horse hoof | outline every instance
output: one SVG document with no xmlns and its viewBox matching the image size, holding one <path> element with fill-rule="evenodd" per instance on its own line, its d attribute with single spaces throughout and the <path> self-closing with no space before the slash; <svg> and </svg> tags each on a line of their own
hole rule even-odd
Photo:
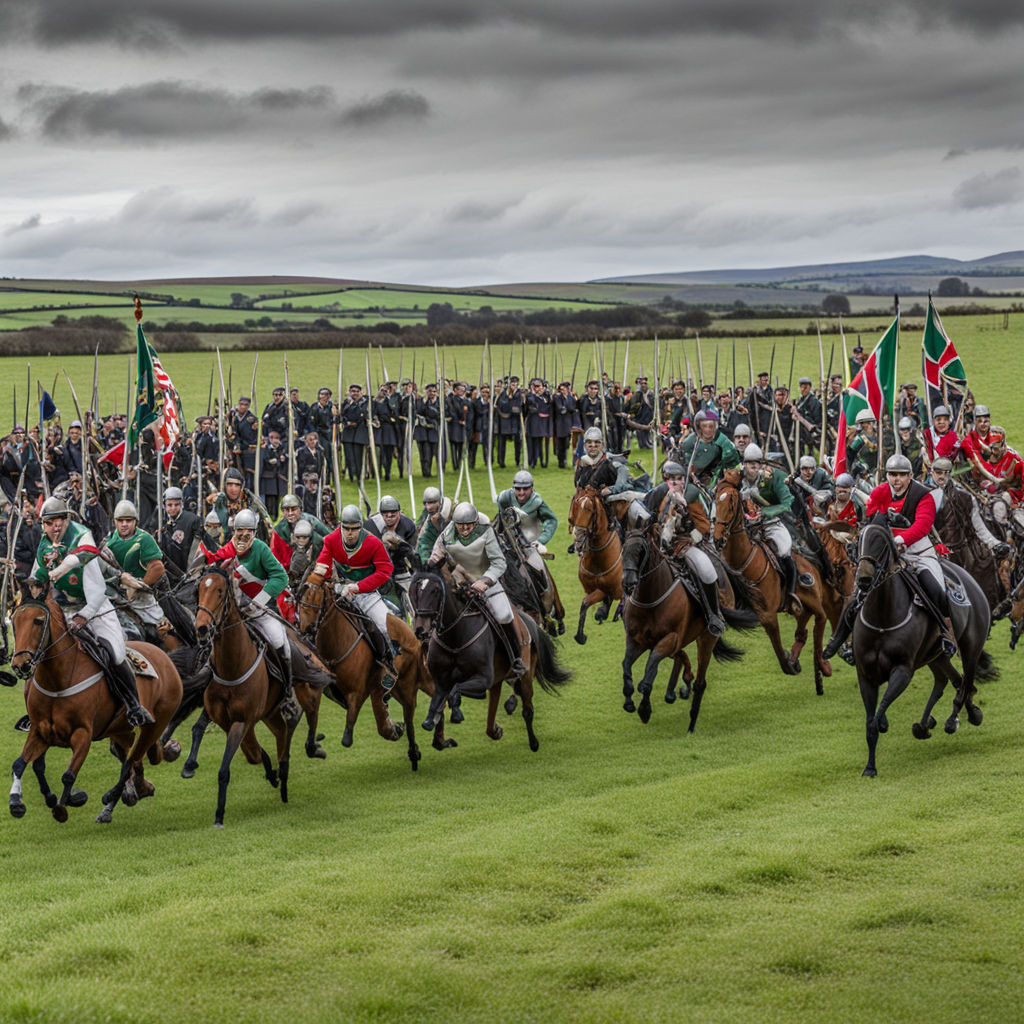
<svg viewBox="0 0 1024 1024">
<path fill-rule="evenodd" d="M 887 716 L 883 713 L 877 716 L 877 726 L 879 733 L 887 733 L 889 726 Z"/>
<path fill-rule="evenodd" d="M 651 706 L 649 700 L 645 697 L 641 703 L 638 710 L 638 716 L 641 721 L 646 724 L 651 719 Z"/>
<path fill-rule="evenodd" d="M 187 779 L 194 777 L 197 765 L 192 763 L 186 762 L 181 771 L 181 777 Z"/>
<path fill-rule="evenodd" d="M 677 694 L 675 690 L 666 691 L 664 699 L 666 704 L 672 704 L 676 702 L 677 698 Z"/>
<path fill-rule="evenodd" d="M 557 627 L 557 635 L 564 635 L 565 631 L 565 627 L 564 622 L 558 620 Z"/>
<path fill-rule="evenodd" d="M 495 724 L 493 732 L 488 734 L 492 740 L 496 741 L 501 739 L 503 735 L 503 730 L 501 726 L 497 724 Z"/>
<path fill-rule="evenodd" d="M 305 749 L 308 758 L 313 759 L 326 759 L 327 754 L 324 748 L 318 743 L 312 746 L 307 745 Z"/>
<path fill-rule="evenodd" d="M 57 795 L 51 792 L 45 797 L 46 806 L 51 809 L 57 805 L 58 800 Z"/>
<path fill-rule="evenodd" d="M 266 776 L 268 782 L 272 788 L 279 788 L 280 782 L 277 771 L 272 769 Z"/>
<path fill-rule="evenodd" d="M 67 822 L 68 816 L 68 811 L 66 806 L 59 804 L 52 809 L 52 814 L 55 820 L 61 823 Z"/>
<path fill-rule="evenodd" d="M 504 703 L 504 708 L 507 714 L 510 715 L 514 714 L 517 707 L 518 701 L 516 696 L 513 692 Z"/>
<path fill-rule="evenodd" d="M 170 763 L 178 759 L 182 750 L 180 742 L 176 739 L 172 738 L 163 747 L 163 756 L 164 760 Z"/>
<path fill-rule="evenodd" d="M 531 737 L 529 740 L 529 747 L 532 752 L 537 752 L 539 749 L 539 740 L 535 737 Z"/>
<path fill-rule="evenodd" d="M 422 728 L 428 731 L 433 731 L 435 727 L 434 722 L 432 717 L 429 717 L 420 724 Z"/>
<path fill-rule="evenodd" d="M 629 713 L 633 713 L 636 711 L 636 707 L 634 703 L 631 699 L 626 699 L 623 705 L 623 709 Z"/>
<path fill-rule="evenodd" d="M 68 805 L 75 808 L 83 806 L 88 802 L 88 793 L 83 790 L 74 790 L 69 796 L 67 800 Z"/>
<path fill-rule="evenodd" d="M 873 778 L 877 776 L 877 772 L 876 769 L 870 767 L 866 767 L 862 773 L 862 777 L 866 777 Z"/>
<path fill-rule="evenodd" d="M 915 721 L 912 725 L 912 734 L 917 739 L 922 740 L 930 738 L 931 734 L 930 730 L 921 723 Z"/>
<path fill-rule="evenodd" d="M 405 727 L 404 722 L 393 722 L 393 739 L 396 740 L 400 739 L 404 734 Z"/>
<path fill-rule="evenodd" d="M 214 826 L 215 828 L 219 829 L 223 829 L 224 825 L 222 821 L 215 821 Z"/>
<path fill-rule="evenodd" d="M 580 645 L 585 645 L 587 641 L 587 637 L 582 634 L 576 634 L 574 638 L 576 642 Z"/>
<path fill-rule="evenodd" d="M 450 719 L 451 724 L 455 725 L 462 724 L 465 719 L 460 707 L 457 706 L 451 710 Z"/>
<path fill-rule="evenodd" d="M 121 796 L 121 800 L 126 806 L 131 807 L 135 806 L 138 802 L 138 796 L 133 787 L 126 786 Z"/>
<path fill-rule="evenodd" d="M 983 712 L 976 706 L 972 705 L 967 708 L 967 715 L 969 723 L 973 726 L 979 726 L 983 720 Z"/>
<path fill-rule="evenodd" d="M 951 735 L 957 732 L 960 724 L 959 718 L 955 716 L 951 716 L 944 724 L 944 730 L 946 733 Z"/>
<path fill-rule="evenodd" d="M 96 823 L 103 824 L 108 824 L 112 822 L 112 809 L 110 806 L 106 806 L 100 814 L 95 818 Z"/>
<path fill-rule="evenodd" d="M 326 737 L 324 733 L 317 733 L 316 738 L 317 742 L 322 742 Z"/>
<path fill-rule="evenodd" d="M 933 716 L 929 716 L 928 727 L 930 729 L 934 729 L 937 724 L 936 720 Z"/>
<path fill-rule="evenodd" d="M 820 667 L 821 673 L 824 677 L 831 677 L 833 673 L 831 662 L 827 660 L 823 660 Z"/>
<path fill-rule="evenodd" d="M 346 729 L 343 734 L 342 739 L 342 743 L 343 747 L 348 748 L 352 746 L 353 740 L 351 729 Z"/>
<path fill-rule="evenodd" d="M 799 658 L 790 662 L 793 675 L 799 675 L 802 671 L 802 667 Z"/>
<path fill-rule="evenodd" d="M 111 789 L 105 792 L 101 798 L 101 802 L 105 805 L 112 803 L 115 799 L 114 794 L 116 786 L 111 788 Z"/>
<path fill-rule="evenodd" d="M 13 803 L 13 802 L 9 805 L 9 809 L 12 816 L 17 819 L 23 818 L 26 812 L 26 806 L 23 802 Z"/>
</svg>

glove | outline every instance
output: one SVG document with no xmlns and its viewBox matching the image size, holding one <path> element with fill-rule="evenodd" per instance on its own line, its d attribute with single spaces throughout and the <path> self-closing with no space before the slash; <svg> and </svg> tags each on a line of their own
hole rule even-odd
<svg viewBox="0 0 1024 1024">
<path fill-rule="evenodd" d="M 693 544 L 698 545 L 703 541 L 703 534 L 695 528 L 690 531 L 689 535 Z"/>
<path fill-rule="evenodd" d="M 992 550 L 995 557 L 998 561 L 1002 561 L 1010 555 L 1011 551 L 1010 545 L 1005 542 L 999 542 Z"/>
<path fill-rule="evenodd" d="M 119 578 L 121 583 L 125 588 L 136 591 L 142 589 L 140 581 L 127 572 L 122 572 Z"/>
<path fill-rule="evenodd" d="M 242 591 L 239 598 L 238 603 L 239 610 L 245 612 L 252 604 L 252 599 Z"/>
</svg>

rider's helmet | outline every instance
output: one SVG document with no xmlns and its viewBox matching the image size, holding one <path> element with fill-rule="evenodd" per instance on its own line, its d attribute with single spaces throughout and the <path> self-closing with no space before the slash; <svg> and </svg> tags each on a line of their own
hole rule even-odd
<svg viewBox="0 0 1024 1024">
<path fill-rule="evenodd" d="M 746 448 L 743 454 L 743 462 L 761 462 L 763 458 L 763 453 L 761 449 L 758 445 L 751 443 Z"/>
<path fill-rule="evenodd" d="M 240 484 L 244 484 L 244 475 L 236 468 L 232 467 L 227 470 L 224 475 L 224 480 L 225 484 L 230 481 L 238 482 Z"/>
<path fill-rule="evenodd" d="M 933 421 L 937 417 L 944 416 L 942 417 L 950 418 L 951 414 L 949 409 L 942 405 L 938 405 L 932 411 L 932 417 Z"/>
<path fill-rule="evenodd" d="M 834 482 L 836 487 L 849 488 L 853 488 L 855 485 L 854 477 L 850 474 L 845 472 L 840 474 L 836 477 Z"/>
<path fill-rule="evenodd" d="M 908 474 L 912 473 L 912 466 L 908 458 L 901 454 L 893 454 L 886 462 L 885 469 L 886 473 L 904 473 Z"/>
<path fill-rule="evenodd" d="M 741 423 L 736 426 L 733 433 L 733 437 L 751 436 L 751 429 L 749 425 Z"/>
<path fill-rule="evenodd" d="M 856 414 L 856 422 L 858 425 L 866 422 L 876 423 L 877 421 L 875 414 L 869 409 L 863 409 Z"/>
<path fill-rule="evenodd" d="M 662 467 L 662 473 L 663 479 L 677 479 L 682 478 L 685 474 L 684 467 L 679 463 L 672 460 L 667 460 Z"/>
<path fill-rule="evenodd" d="M 479 516 L 477 511 L 474 505 L 468 502 L 462 502 L 454 509 L 453 520 L 456 524 L 474 524 L 478 522 Z"/>
<path fill-rule="evenodd" d="M 816 468 L 817 463 L 814 457 L 810 455 L 805 455 L 800 457 L 798 465 L 799 469 L 811 468 L 812 469 Z"/>
<path fill-rule="evenodd" d="M 221 524 L 219 517 L 216 511 L 211 509 L 206 515 L 204 521 L 204 526 L 209 529 L 215 528 L 219 529 Z"/>
<path fill-rule="evenodd" d="M 423 496 L 423 501 L 425 505 L 428 502 L 440 502 L 442 499 L 441 491 L 437 487 L 429 486 L 424 489 Z"/>
<path fill-rule="evenodd" d="M 982 417 L 991 417 L 990 409 L 984 405 L 976 405 L 973 411 L 975 418 Z"/>
<path fill-rule="evenodd" d="M 234 516 L 233 525 L 233 530 L 237 531 L 241 529 L 256 530 L 258 525 L 258 521 L 256 513 L 252 509 L 246 508 L 241 510 Z"/>
<path fill-rule="evenodd" d="M 139 518 L 137 510 L 133 502 L 129 500 L 120 500 L 115 507 L 113 517 L 115 521 L 119 519 L 133 519 L 137 521 Z"/>
<path fill-rule="evenodd" d="M 282 499 L 280 503 L 280 508 L 283 510 L 289 508 L 302 508 L 301 503 L 298 497 L 294 494 L 287 494 Z"/>
<path fill-rule="evenodd" d="M 64 501 L 56 497 L 49 497 L 42 505 L 39 518 L 43 521 L 54 518 L 68 517 L 70 514 L 68 507 Z"/>
<path fill-rule="evenodd" d="M 534 479 L 531 473 L 526 470 L 519 470 L 515 475 L 513 479 L 513 487 L 534 487 Z"/>
<path fill-rule="evenodd" d="M 401 508 L 398 499 L 391 495 L 384 495 L 381 499 L 379 506 L 379 512 L 400 512 Z"/>
<path fill-rule="evenodd" d="M 583 436 L 584 443 L 591 441 L 601 441 L 603 444 L 603 435 L 601 429 L 598 427 L 592 427 L 587 429 Z"/>
<path fill-rule="evenodd" d="M 312 524 L 307 520 L 304 519 L 297 522 L 292 532 L 292 538 L 312 538 Z"/>
<path fill-rule="evenodd" d="M 936 458 L 932 463 L 932 470 L 936 471 L 951 473 L 953 468 L 953 464 L 951 460 L 945 457 Z"/>
<path fill-rule="evenodd" d="M 353 504 L 349 504 L 344 506 L 341 513 L 340 522 L 342 526 L 362 525 L 363 521 L 362 515 L 359 507 Z"/>
<path fill-rule="evenodd" d="M 166 502 L 171 500 L 178 501 L 183 501 L 183 491 L 177 487 L 170 487 L 165 490 L 163 497 Z"/>
<path fill-rule="evenodd" d="M 909 431 L 914 429 L 914 420 L 910 417 L 905 416 L 898 421 L 898 430 L 903 431 Z"/>
</svg>

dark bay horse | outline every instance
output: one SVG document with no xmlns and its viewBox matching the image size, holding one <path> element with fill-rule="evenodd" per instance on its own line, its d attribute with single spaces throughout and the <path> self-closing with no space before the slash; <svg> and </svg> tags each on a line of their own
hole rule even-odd
<svg viewBox="0 0 1024 1024">
<path fill-rule="evenodd" d="M 201 662 L 209 661 L 213 675 L 204 692 L 204 706 L 208 717 L 227 733 L 225 749 L 218 775 L 218 798 L 215 819 L 216 828 L 223 825 L 231 762 L 240 745 L 249 764 L 262 764 L 268 781 L 276 789 L 279 785 L 282 803 L 288 800 L 289 753 L 294 724 L 286 719 L 280 708 L 283 693 L 281 684 L 270 675 L 262 646 L 252 638 L 238 607 L 237 586 L 230 569 L 211 565 L 200 575 L 196 620 Z M 257 721 L 262 721 L 276 738 L 278 768 L 274 769 L 270 757 L 257 740 L 254 729 Z"/>
<path fill-rule="evenodd" d="M 426 647 L 426 662 L 435 686 L 424 728 L 432 731 L 441 723 L 444 703 L 454 694 L 474 698 L 489 697 L 486 735 L 497 741 L 504 733 L 495 720 L 501 692 L 501 683 L 509 669 L 509 658 L 482 607 L 483 599 L 474 594 L 463 593 L 439 572 L 424 571 L 414 575 L 408 593 L 414 610 L 413 628 Z M 522 714 L 527 730 L 530 749 L 535 752 L 540 746 L 533 729 L 535 678 L 547 692 L 554 693 L 570 679 L 570 673 L 558 665 L 552 640 L 529 616 L 516 613 L 520 637 L 529 638 L 529 653 L 522 656 L 528 671 L 514 684 L 514 692 L 522 701 Z"/>
<path fill-rule="evenodd" d="M 852 642 L 860 689 L 865 709 L 868 759 L 863 776 L 876 776 L 875 754 L 879 734 L 888 730 L 887 709 L 907 687 L 915 671 L 927 664 L 935 681 L 921 717 L 912 727 L 914 737 L 925 740 L 936 723 L 930 713 L 950 680 L 957 689 L 952 711 L 943 728 L 953 734 L 959 726 L 959 711 L 966 706 L 969 723 L 980 725 L 983 712 L 972 702 L 975 678 L 993 678 L 996 672 L 983 648 L 990 626 L 988 604 L 980 587 L 962 568 L 947 560 L 943 564 L 944 573 L 964 590 L 967 607 L 953 608 L 953 623 L 963 669 L 962 676 L 941 649 L 939 628 L 932 615 L 915 600 L 915 590 L 906 575 L 914 571 L 899 559 L 890 524 L 905 525 L 907 520 L 878 513 L 860 530 L 857 586 L 865 596 L 853 628 Z M 879 692 L 884 685 L 885 691 L 879 702 Z"/>
<path fill-rule="evenodd" d="M 612 601 L 620 602 L 613 619 L 617 620 L 623 613 L 622 596 L 622 545 L 617 527 L 611 523 L 599 491 L 593 487 L 578 489 L 571 502 L 568 518 L 569 527 L 573 531 L 575 549 L 579 558 L 578 576 L 584 592 L 575 639 L 581 645 L 587 643 L 584 628 L 588 608 L 596 604 L 602 605 L 595 612 L 595 622 L 602 623 L 608 618 Z"/>
<path fill-rule="evenodd" d="M 842 605 L 840 598 L 827 603 L 823 595 L 824 585 L 818 567 L 794 550 L 793 554 L 799 573 L 810 575 L 814 582 L 812 587 L 799 587 L 800 611 L 794 615 L 797 626 L 792 647 L 788 653 L 782 646 L 778 616 L 785 603 L 785 588 L 763 545 L 752 540 L 748 532 L 743 503 L 739 490 L 739 471 L 726 470 L 715 489 L 715 512 L 714 541 L 728 564 L 742 573 L 762 594 L 764 601 L 759 617 L 771 643 L 779 664 L 785 674 L 794 675 L 801 671 L 799 658 L 808 638 L 807 622 L 814 617 L 813 645 L 815 690 L 820 696 L 823 692 L 822 676 L 831 676 L 831 665 L 822 655 L 824 630 L 831 612 L 833 628 L 838 620 Z"/>
<path fill-rule="evenodd" d="M 667 657 L 673 659 L 673 668 L 665 700 L 673 692 L 685 659 L 684 649 L 695 641 L 698 653 L 696 675 L 693 681 L 689 733 L 694 731 L 706 685 L 706 673 L 712 657 L 721 662 L 738 661 L 744 653 L 709 632 L 699 605 L 690 595 L 662 553 L 655 537 L 656 525 L 653 520 L 647 528 L 630 531 L 623 549 L 623 588 L 626 596 L 624 619 L 626 638 L 623 672 L 624 710 L 634 711 L 632 666 L 643 651 L 650 651 L 643 676 L 636 688 L 642 696 L 636 713 L 645 724 L 651 717 L 650 695 L 660 662 Z M 727 607 L 723 603 L 722 614 L 728 624 L 741 629 L 752 629 L 759 621 L 756 613 Z"/>
<path fill-rule="evenodd" d="M 67 821 L 67 806 L 82 806 L 88 797 L 72 787 L 94 740 L 108 737 L 123 760 L 119 780 L 103 797 L 104 808 L 96 821 L 108 824 L 119 797 L 129 806 L 154 793 L 154 787 L 143 775 L 143 756 L 155 765 L 165 757 L 159 738 L 181 700 L 182 684 L 177 671 L 165 652 L 145 642 L 132 642 L 128 645 L 148 661 L 158 677 L 136 676 L 140 702 L 155 719 L 137 732 L 128 725 L 122 702 L 111 695 L 100 666 L 81 649 L 68 628 L 64 614 L 51 593 L 41 600 L 32 599 L 25 589 L 23 599 L 11 617 L 16 649 L 10 663 L 15 673 L 27 681 L 24 698 L 31 725 L 21 754 L 13 764 L 13 779 L 9 804 L 12 816 L 19 818 L 25 814 L 21 781 L 24 770 L 31 762 L 44 798 L 57 822 Z M 45 752 L 52 746 L 72 748 L 72 759 L 61 779 L 63 787 L 60 797 L 50 791 L 45 774 Z"/>
<path fill-rule="evenodd" d="M 346 712 L 346 723 L 341 745 L 352 746 L 354 726 L 363 703 L 369 697 L 380 735 L 388 741 L 398 741 L 405 732 L 412 770 L 417 771 L 421 753 L 415 739 L 415 713 L 418 690 L 433 697 L 434 683 L 423 661 L 420 645 L 408 623 L 390 614 L 387 620 L 389 636 L 400 645 L 401 653 L 395 658 L 396 680 L 391 692 L 402 706 L 404 723 L 395 723 L 389 716 L 382 685 L 383 669 L 375 659 L 369 643 L 336 600 L 331 599 L 323 577 L 313 572 L 298 595 L 297 604 L 299 626 L 303 634 L 315 640 L 318 652 L 334 676 L 334 687 L 342 698 Z M 315 740 L 320 700 L 319 690 L 295 694 L 306 713 L 309 724 L 308 754 Z M 445 737 L 443 719 L 435 730 L 432 745 L 439 750 L 457 746 L 456 740 Z"/>
</svg>

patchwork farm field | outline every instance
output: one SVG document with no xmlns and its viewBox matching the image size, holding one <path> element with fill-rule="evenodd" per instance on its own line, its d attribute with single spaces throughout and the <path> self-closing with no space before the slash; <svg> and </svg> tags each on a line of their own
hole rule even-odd
<svg viewBox="0 0 1024 1024">
<path fill-rule="evenodd" d="M 989 642 L 1002 676 L 979 687 L 984 724 L 919 742 L 909 733 L 931 686 L 920 676 L 889 712 L 891 729 L 879 742 L 879 778 L 861 779 L 865 756 L 863 712 L 853 670 L 837 660 L 822 697 L 815 696 L 808 658 L 799 677 L 782 676 L 761 633 L 732 638 L 747 654 L 736 666 L 713 664 L 697 730 L 687 735 L 688 703 L 662 703 L 667 667 L 656 684 L 654 714 L 648 726 L 621 710 L 622 627 L 589 621 L 586 647 L 562 637 L 559 655 L 575 674 L 560 696 L 537 696 L 538 753 L 530 753 L 521 719 L 502 716 L 506 736 L 496 743 L 484 737 L 485 705 L 467 701 L 456 749 L 435 752 L 422 729 L 420 771 L 411 773 L 404 744 L 381 741 L 364 710 L 351 749 L 341 748 L 341 711 L 326 703 L 321 723 L 329 759 L 310 762 L 296 743 L 287 806 L 258 770 L 235 759 L 224 831 L 212 828 L 222 733 L 208 732 L 195 779 L 179 778 L 180 762 L 151 769 L 156 797 L 117 811 L 110 827 L 92 823 L 116 763 L 99 743 L 79 778 L 92 799 L 58 826 L 26 776 L 27 817 L 0 822 L 4 880 L 0 921 L 0 1019 L 6 1022 L 307 1021 L 733 1021 L 1017 1021 L 1024 960 L 1022 787 L 1024 783 L 1024 673 L 1000 623 Z M 1024 315 L 947 319 L 974 388 L 1019 447 L 1024 444 L 1024 414 L 1012 368 L 1020 352 Z M 581 594 L 564 519 L 572 486 L 568 471 L 538 470 L 537 487 L 563 521 L 551 546 L 555 578 L 573 624 Z M 163 359 L 183 396 L 187 418 L 205 411 L 212 359 L 200 352 Z M 322 350 L 289 353 L 290 375 L 308 398 L 320 384 L 337 385 L 336 354 Z M 132 360 L 128 355 L 101 358 L 100 408 L 122 407 Z M 22 744 L 11 726 L 23 709 L 20 687 L 0 694 L 0 762 L 11 764 Z M 81 394 L 92 386 L 91 358 L 31 359 L 32 387 L 66 367 Z M 0 359 L 0 422 L 11 423 L 14 381 L 24 402 L 25 360 Z M 284 378 L 280 353 L 261 354 L 256 403 Z M 818 375 L 817 339 L 797 335 L 793 374 Z M 903 330 L 899 376 L 919 379 L 919 333 Z M 249 388 L 252 354 L 225 352 L 237 393 Z M 630 346 L 628 377 L 653 368 L 653 342 Z M 446 351 L 475 383 L 483 359 L 480 348 Z M 527 359 L 570 369 L 576 350 L 549 346 Z M 778 338 L 774 372 L 787 378 L 793 343 Z M 347 352 L 344 381 L 363 380 L 364 354 Z M 773 339 L 753 339 L 755 371 L 768 366 Z M 624 345 L 604 349 L 605 369 L 623 375 Z M 490 514 L 485 471 L 471 475 L 477 503 Z M 658 352 L 662 367 L 686 365 L 676 342 Z M 47 766 L 52 782 L 66 766 L 67 752 L 53 752 Z M 746 383 L 746 343 L 738 334 L 738 376 Z M 731 376 L 731 345 L 720 343 L 720 370 Z M 523 354 L 494 351 L 494 373 Z M 69 420 L 69 395 L 62 378 L 55 398 Z M 408 483 L 394 480 L 389 489 L 408 507 Z M 386 367 L 396 376 L 400 354 L 389 349 Z M 511 468 L 495 471 L 499 487 L 510 486 Z M 703 343 L 706 375 L 716 346 Z M 592 355 L 581 352 L 577 383 Z"/>
</svg>

